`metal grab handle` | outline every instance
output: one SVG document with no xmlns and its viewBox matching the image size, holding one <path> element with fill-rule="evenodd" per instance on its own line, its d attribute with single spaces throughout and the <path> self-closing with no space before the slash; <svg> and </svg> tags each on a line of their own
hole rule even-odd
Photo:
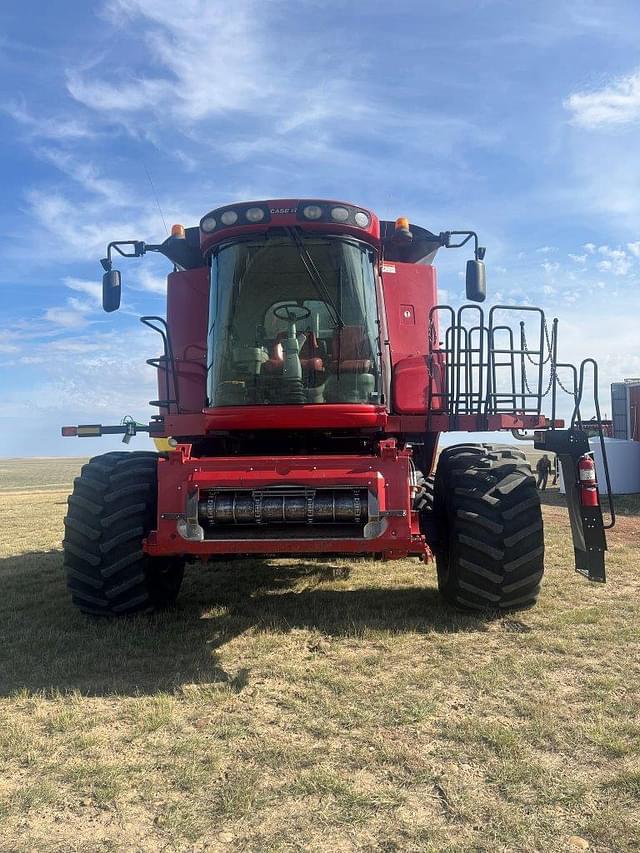
<svg viewBox="0 0 640 853">
<path fill-rule="evenodd" d="M 162 317 L 150 315 L 140 317 L 140 322 L 159 334 L 163 340 L 164 354 L 164 358 L 168 361 L 171 371 L 173 380 L 175 400 L 171 400 L 168 369 L 165 372 L 166 394 L 167 409 L 173 402 L 176 407 L 176 413 L 180 414 L 179 393 L 178 380 L 176 364 L 169 331 L 166 321 Z M 148 364 L 157 360 L 155 359 L 149 359 Z"/>
<path fill-rule="evenodd" d="M 604 525 L 605 529 L 610 529 L 614 527 L 616 518 L 607 457 L 599 401 L 598 378 L 598 365 L 594 358 L 587 358 L 582 361 L 579 370 L 579 379 L 575 405 L 571 421 L 571 428 L 573 429 L 579 416 L 579 409 L 584 390 L 585 369 L 588 364 L 592 365 L 593 373 L 593 392 L 594 406 L 596 413 L 596 420 L 605 474 L 610 521 Z"/>
</svg>

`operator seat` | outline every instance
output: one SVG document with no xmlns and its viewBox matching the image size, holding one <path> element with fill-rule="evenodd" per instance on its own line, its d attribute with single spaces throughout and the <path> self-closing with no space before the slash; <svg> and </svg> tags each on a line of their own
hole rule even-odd
<svg viewBox="0 0 640 853">
<path fill-rule="evenodd" d="M 372 365 L 370 345 L 363 326 L 350 325 L 337 329 L 330 343 L 330 355 L 329 368 L 331 372 L 360 373 L 369 373 Z"/>
</svg>

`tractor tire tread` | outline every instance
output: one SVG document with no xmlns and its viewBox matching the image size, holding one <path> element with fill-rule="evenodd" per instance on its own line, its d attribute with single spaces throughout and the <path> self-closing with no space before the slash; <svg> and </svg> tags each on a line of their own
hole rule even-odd
<svg viewBox="0 0 640 853">
<path fill-rule="evenodd" d="M 77 518 L 68 516 L 64 520 L 65 528 L 75 531 L 90 540 L 95 541 L 100 538 L 101 531 Z"/>
<path fill-rule="evenodd" d="M 100 512 L 101 508 L 101 505 L 84 497 L 80 494 L 71 494 L 68 499 L 68 505 L 74 505 L 94 515 Z"/>
<path fill-rule="evenodd" d="M 149 611 L 174 602 L 182 579 L 183 561 L 177 558 L 149 558 L 143 551 L 143 540 L 155 525 L 157 481 L 157 454 L 145 451 L 141 453 L 115 452 L 93 458 L 82 467 L 80 476 L 74 480 L 73 494 L 69 497 L 63 545 L 66 576 L 73 603 L 88 615 L 115 616 Z"/>
<path fill-rule="evenodd" d="M 132 504 L 131 507 L 124 507 L 101 519 L 100 523 L 103 529 L 109 529 L 116 523 L 125 520 L 135 513 L 144 513 L 147 505 L 144 503 Z"/>
<path fill-rule="evenodd" d="M 544 569 L 544 537 L 542 515 L 534 477 L 522 451 L 499 445 L 460 445 L 447 448 L 441 453 L 436 472 L 433 511 L 438 528 L 443 531 L 435 553 L 440 591 L 444 598 L 455 606 L 478 610 L 507 610 L 530 606 L 537 600 Z"/>
<path fill-rule="evenodd" d="M 438 532 L 433 511 L 434 503 L 434 487 L 435 475 L 431 474 L 425 477 L 421 472 L 417 472 L 417 492 L 414 500 L 413 507 L 419 514 L 420 529 L 427 543 L 433 551 L 436 546 L 436 541 L 438 536 Z"/>
</svg>

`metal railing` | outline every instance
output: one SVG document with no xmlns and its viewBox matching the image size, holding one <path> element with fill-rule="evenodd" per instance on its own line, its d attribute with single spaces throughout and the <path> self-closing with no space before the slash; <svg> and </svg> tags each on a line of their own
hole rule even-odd
<svg viewBox="0 0 640 853">
<path fill-rule="evenodd" d="M 452 417 L 471 414 L 482 416 L 504 414 L 541 415 L 543 398 L 551 392 L 554 416 L 557 388 L 557 368 L 569 366 L 557 364 L 557 319 L 552 320 L 551 332 L 543 310 L 535 307 L 498 305 L 491 307 L 487 316 L 479 305 L 462 305 L 456 313 L 450 305 L 436 305 L 431 309 L 429 317 L 429 360 L 432 379 L 429 395 L 429 409 L 444 411 Z M 508 322 L 509 317 L 527 312 L 535 317 L 532 344 L 527 336 L 524 320 L 519 320 L 519 336 L 516 322 Z M 577 391 L 577 381 L 574 376 L 574 390 L 569 392 L 575 399 Z M 441 322 L 443 315 L 449 322 L 445 325 Z"/>
<path fill-rule="evenodd" d="M 141 316 L 140 322 L 159 334 L 163 342 L 163 356 L 147 359 L 146 363 L 160 371 L 164 371 L 166 399 L 150 401 L 150 405 L 161 408 L 166 408 L 169 413 L 174 406 L 176 413 L 180 414 L 179 387 L 176 362 L 168 326 L 164 318 L 157 316 Z"/>
<path fill-rule="evenodd" d="M 585 371 L 591 365 L 593 376 L 592 400 L 596 417 L 589 424 L 596 427 L 601 449 L 611 521 L 604 527 L 613 527 L 615 518 L 598 391 L 598 366 L 594 359 L 587 358 L 577 367 L 570 363 L 558 361 L 558 321 L 555 317 L 549 325 L 543 309 L 531 306 L 494 305 L 486 315 L 480 305 L 462 305 L 456 312 L 450 305 L 436 305 L 430 310 L 428 331 L 430 380 L 428 394 L 428 416 L 440 411 L 450 417 L 450 429 L 456 429 L 456 419 L 463 415 L 477 415 L 478 430 L 484 429 L 489 416 L 502 414 L 543 416 L 543 401 L 550 396 L 550 429 L 555 429 L 559 390 L 573 400 L 570 429 L 582 430 L 583 422 L 581 411 L 585 395 Z M 533 333 L 528 332 L 522 316 L 523 311 L 533 317 Z"/>
</svg>

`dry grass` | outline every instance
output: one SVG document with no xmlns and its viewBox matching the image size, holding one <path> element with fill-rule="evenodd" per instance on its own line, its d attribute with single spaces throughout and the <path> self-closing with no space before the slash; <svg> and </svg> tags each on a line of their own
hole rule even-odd
<svg viewBox="0 0 640 853">
<path fill-rule="evenodd" d="M 44 465 L 31 490 L 15 491 L 19 471 L 11 472 L 15 489 L 2 492 L 0 659 L 0 851 L 240 850 L 261 851 L 561 851 L 575 834 L 600 851 L 640 850 L 640 625 L 638 518 L 624 517 L 610 540 L 609 586 L 592 585 L 572 573 L 567 523 L 560 507 L 547 506 L 548 573 L 540 606 L 526 613 L 494 620 L 458 614 L 438 603 L 432 570 L 412 561 L 382 564 L 363 562 L 251 561 L 189 568 L 178 611 L 113 623 L 89 621 L 71 608 L 61 572 L 60 539 L 67 491 L 48 487 Z"/>
</svg>

